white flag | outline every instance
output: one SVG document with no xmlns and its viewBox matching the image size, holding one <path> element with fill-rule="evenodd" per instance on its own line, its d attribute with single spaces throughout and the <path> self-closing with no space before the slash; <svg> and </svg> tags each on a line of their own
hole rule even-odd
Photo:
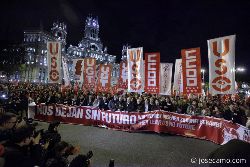
<svg viewBox="0 0 250 167">
<path fill-rule="evenodd" d="M 144 74 L 143 57 L 143 49 L 141 46 L 140 48 L 136 48 L 128 49 L 127 52 L 128 71 L 128 92 L 143 92 L 144 90 L 144 78 L 143 80 Z"/>
<path fill-rule="evenodd" d="M 235 39 L 236 35 L 232 35 L 230 36 L 229 36 L 213 39 L 207 41 L 208 43 L 208 47 L 209 69 L 209 90 L 212 95 L 219 94 L 233 94 L 236 92 L 235 89 Z"/>
<path fill-rule="evenodd" d="M 182 70 L 182 59 L 176 59 L 175 67 L 174 80 L 173 90 L 176 91 L 177 95 L 178 94 L 183 92 L 183 85 Z"/>
<path fill-rule="evenodd" d="M 70 84 L 70 79 L 68 67 L 66 59 L 63 57 L 62 56 L 63 68 L 63 72 L 64 78 L 65 86 L 69 86 Z"/>
<path fill-rule="evenodd" d="M 172 77 L 172 70 L 173 64 L 171 63 L 160 63 L 160 94 L 163 95 L 171 95 L 171 85 L 172 81 L 171 83 Z"/>
</svg>

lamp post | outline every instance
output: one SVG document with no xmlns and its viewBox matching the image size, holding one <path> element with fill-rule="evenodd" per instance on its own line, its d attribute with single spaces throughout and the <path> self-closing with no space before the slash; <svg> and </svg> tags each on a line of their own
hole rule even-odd
<svg viewBox="0 0 250 167">
<path fill-rule="evenodd" d="M 243 67 L 237 67 L 236 70 L 236 74 L 238 72 L 239 73 L 244 72 L 246 69 Z"/>
<path fill-rule="evenodd" d="M 246 68 L 242 67 L 238 67 L 236 68 L 235 69 L 235 80 L 237 80 L 236 77 L 239 79 L 240 78 L 236 76 L 240 76 L 236 74 L 244 73 L 246 70 Z"/>
<path fill-rule="evenodd" d="M 202 77 L 202 85 L 205 85 L 205 80 L 204 76 L 205 70 L 204 68 L 201 69 Z"/>
</svg>

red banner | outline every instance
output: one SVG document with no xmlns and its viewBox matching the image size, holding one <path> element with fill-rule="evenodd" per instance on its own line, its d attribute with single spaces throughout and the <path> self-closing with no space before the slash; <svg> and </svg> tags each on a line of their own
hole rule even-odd
<svg viewBox="0 0 250 167">
<path fill-rule="evenodd" d="M 47 42 L 47 50 L 48 50 L 47 54 L 48 60 L 48 83 L 60 83 L 61 81 L 61 76 L 62 78 L 61 71 L 61 43 L 59 42 Z"/>
<path fill-rule="evenodd" d="M 98 80 L 97 91 L 102 92 L 106 92 L 110 91 L 111 83 L 111 74 L 112 66 L 110 64 L 104 65 L 105 64 L 100 64 L 99 69 L 99 75 Z"/>
<path fill-rule="evenodd" d="M 109 128 L 126 131 L 132 132 L 143 131 L 151 131 L 159 133 L 163 132 L 202 139 L 209 140 L 218 144 L 223 144 L 227 142 L 232 139 L 239 139 L 245 141 L 250 142 L 250 130 L 240 125 L 222 119 L 211 117 L 194 116 L 169 112 L 156 111 L 148 113 L 144 113 L 132 112 L 128 113 L 120 112 L 103 111 L 96 108 L 90 107 L 82 107 L 59 105 L 43 105 L 45 104 L 35 107 L 36 111 L 35 119 L 45 121 L 51 121 L 56 120 L 60 121 L 64 123 L 71 123 L 75 124 L 103 126 L 104 125 Z"/>
<path fill-rule="evenodd" d="M 192 48 L 190 49 L 185 49 L 181 50 L 182 60 L 182 65 L 183 83 L 183 92 L 185 95 L 188 94 L 200 94 L 202 93 L 201 84 L 202 84 L 201 79 L 201 69 L 200 52 L 200 48 Z"/>
<path fill-rule="evenodd" d="M 94 58 L 85 58 L 84 61 L 84 84 L 87 89 L 95 88 L 95 84 L 96 68 L 96 59 Z"/>
<path fill-rule="evenodd" d="M 145 92 L 150 93 L 157 93 L 157 95 L 160 91 L 160 78 L 159 80 L 160 74 L 159 75 L 160 69 L 160 53 L 145 53 Z"/>
<path fill-rule="evenodd" d="M 122 61 L 120 64 L 120 74 L 118 82 L 119 86 L 119 88 L 123 89 L 127 89 L 128 87 L 128 66 L 127 61 Z"/>
</svg>

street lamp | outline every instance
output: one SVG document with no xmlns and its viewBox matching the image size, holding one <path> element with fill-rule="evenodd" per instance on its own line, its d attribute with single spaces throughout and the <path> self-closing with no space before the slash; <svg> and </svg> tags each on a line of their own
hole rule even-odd
<svg viewBox="0 0 250 167">
<path fill-rule="evenodd" d="M 242 67 L 237 67 L 236 69 L 235 67 L 235 80 L 238 80 L 236 78 L 241 79 L 239 78 L 240 74 L 240 73 L 244 73 L 246 70 L 246 68 Z"/>
<path fill-rule="evenodd" d="M 236 70 L 236 72 L 244 72 L 246 69 L 243 67 L 237 67 Z"/>
<path fill-rule="evenodd" d="M 203 68 L 201 69 L 202 77 L 202 85 L 205 85 L 205 81 L 204 77 L 205 69 Z"/>
</svg>

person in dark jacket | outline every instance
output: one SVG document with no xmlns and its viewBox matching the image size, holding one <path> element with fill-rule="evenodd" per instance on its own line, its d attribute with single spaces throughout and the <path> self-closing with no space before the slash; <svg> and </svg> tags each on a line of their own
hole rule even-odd
<svg viewBox="0 0 250 167">
<path fill-rule="evenodd" d="M 53 149 L 54 150 L 49 151 L 45 166 L 48 167 L 53 167 L 51 166 L 58 167 L 67 167 L 69 164 L 68 157 L 67 153 L 66 153 L 70 145 L 66 142 L 62 141 L 58 143 L 57 143 Z"/>
<path fill-rule="evenodd" d="M 120 111 L 125 111 L 126 107 L 126 102 L 124 101 L 122 96 L 120 96 L 117 103 L 118 103 L 117 106 L 117 110 Z"/>
<path fill-rule="evenodd" d="M 160 101 L 156 99 L 155 102 L 155 103 L 152 107 L 152 111 L 155 111 L 156 109 L 156 111 L 161 109 L 159 102 Z"/>
<path fill-rule="evenodd" d="M 114 95 L 113 99 L 110 100 L 108 106 L 109 110 L 113 111 L 113 112 L 118 110 L 118 99 L 116 95 Z"/>
<path fill-rule="evenodd" d="M 223 161 L 220 163 L 209 163 L 209 167 L 249 167 L 250 165 L 250 144 L 246 142 L 237 139 L 233 139 L 228 142 L 212 152 L 211 152 L 207 158 L 210 159 L 218 160 L 223 159 L 228 161 Z M 242 163 L 225 163 L 229 161 L 228 160 L 236 162 L 238 162 L 234 160 L 243 160 Z"/>
<path fill-rule="evenodd" d="M 99 109 L 104 110 L 109 110 L 108 103 L 109 105 L 109 102 L 107 98 L 106 97 L 106 96 L 101 97 L 103 98 L 100 97 L 99 105 Z"/>
<path fill-rule="evenodd" d="M 89 167 L 91 166 L 91 162 L 86 155 L 79 155 L 73 159 L 70 164 L 69 167 Z"/>
<path fill-rule="evenodd" d="M 55 104 L 56 102 L 56 98 L 55 93 L 54 95 L 52 91 L 50 91 L 46 99 L 47 99 L 46 104 Z"/>
<path fill-rule="evenodd" d="M 165 101 L 163 101 L 161 105 L 161 109 L 165 111 L 173 112 L 173 105 L 169 97 L 166 97 Z"/>
<path fill-rule="evenodd" d="M 153 111 L 153 106 L 155 105 L 154 98 L 152 96 L 149 100 L 148 109 L 148 111 Z"/>
<path fill-rule="evenodd" d="M 55 145 L 61 141 L 61 136 L 59 132 L 58 134 L 58 128 L 60 124 L 60 122 L 58 121 L 52 121 L 54 122 L 50 123 L 47 131 L 45 131 L 44 136 L 45 137 L 48 139 L 49 139 L 49 143 L 48 150 L 52 150 L 50 149 L 54 148 Z"/>
<path fill-rule="evenodd" d="M 36 165 L 38 165 L 31 157 L 27 150 L 27 146 L 30 145 L 33 139 L 32 134 L 33 136 L 33 129 L 30 127 L 23 127 L 16 130 L 15 131 L 10 140 L 10 141 L 5 144 L 5 154 L 4 152 L 5 166 L 3 167 L 33 167 Z"/>
<path fill-rule="evenodd" d="M 9 112 L 5 113 L 1 115 L 0 116 L 0 143 L 6 141 L 10 138 L 17 123 L 17 115 L 16 115 L 12 113 L 7 113 Z"/>
<path fill-rule="evenodd" d="M 145 105 L 141 98 L 139 98 L 137 99 L 136 110 L 138 112 L 145 112 Z"/>
<path fill-rule="evenodd" d="M 126 107 L 126 111 L 131 112 L 135 112 L 135 106 L 133 102 L 132 102 L 130 97 L 128 97 L 127 100 Z"/>
<path fill-rule="evenodd" d="M 88 95 L 88 97 L 86 101 L 86 106 L 93 106 L 93 104 L 94 100 L 92 95 L 90 95 L 92 94 Z"/>
</svg>

